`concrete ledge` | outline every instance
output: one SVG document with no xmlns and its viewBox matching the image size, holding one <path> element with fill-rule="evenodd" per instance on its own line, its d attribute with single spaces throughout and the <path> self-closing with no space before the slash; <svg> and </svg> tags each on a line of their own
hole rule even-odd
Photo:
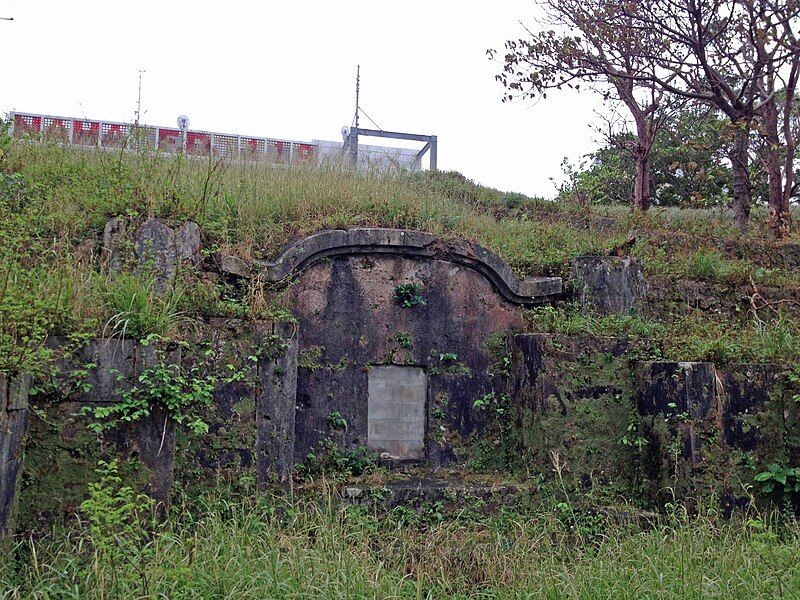
<svg viewBox="0 0 800 600">
<path fill-rule="evenodd" d="M 440 240 L 432 234 L 410 230 L 379 228 L 356 228 L 348 230 L 326 230 L 318 232 L 288 245 L 274 262 L 261 261 L 253 264 L 252 271 L 261 271 L 268 281 L 282 281 L 323 259 L 338 256 L 356 254 L 387 254 L 412 257 L 443 260 L 459 264 L 481 273 L 496 289 L 503 298 L 512 303 L 527 305 L 540 304 L 553 299 L 562 293 L 562 279 L 557 277 L 540 277 L 520 279 L 515 275 L 509 265 L 492 252 L 475 243 L 464 240 Z"/>
</svg>

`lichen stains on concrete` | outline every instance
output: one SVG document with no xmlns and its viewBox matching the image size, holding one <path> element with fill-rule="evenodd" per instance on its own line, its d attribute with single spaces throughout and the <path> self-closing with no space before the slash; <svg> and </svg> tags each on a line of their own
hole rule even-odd
<svg viewBox="0 0 800 600">
<path fill-rule="evenodd" d="M 367 383 L 366 371 L 373 365 L 401 364 L 426 368 L 432 388 L 451 397 L 437 425 L 462 436 L 469 435 L 482 417 L 474 413 L 473 402 L 492 390 L 492 379 L 486 373 L 493 360 L 483 342 L 498 331 L 522 329 L 521 308 L 503 300 L 488 280 L 474 270 L 445 261 L 384 255 L 364 257 L 354 255 L 337 257 L 318 263 L 306 271 L 290 291 L 299 322 L 300 352 L 320 349 L 319 370 L 301 369 L 298 375 L 298 407 L 295 456 L 302 457 L 313 450 L 320 440 L 331 435 L 326 420 L 331 411 L 339 411 L 349 424 L 343 440 L 345 445 L 366 445 Z M 424 302 L 410 307 L 400 306 L 395 300 L 396 286 L 415 283 Z M 453 456 L 447 452 L 435 451 L 428 435 L 428 459 L 438 463 L 437 456 Z"/>
</svg>

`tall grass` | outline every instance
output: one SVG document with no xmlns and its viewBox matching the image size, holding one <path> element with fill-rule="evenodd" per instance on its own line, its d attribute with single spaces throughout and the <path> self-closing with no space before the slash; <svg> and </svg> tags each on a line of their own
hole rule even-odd
<svg viewBox="0 0 800 600">
<path fill-rule="evenodd" d="M 778 528 L 761 519 L 721 521 L 713 514 L 689 518 L 678 511 L 643 528 L 610 524 L 588 544 L 552 512 L 503 513 L 481 520 L 452 519 L 433 523 L 403 524 L 402 519 L 360 508 L 338 508 L 331 504 L 276 505 L 256 499 L 231 501 L 218 498 L 193 511 L 185 510 L 143 542 L 139 551 L 111 564 L 97 557 L 90 537 L 79 529 L 55 530 L 46 538 L 22 540 L 0 574 L 3 598 L 461 598 L 788 598 L 800 593 L 800 530 L 795 523 Z"/>
<path fill-rule="evenodd" d="M 164 303 L 132 279 L 114 281 L 112 290 L 98 260 L 78 261 L 76 248 L 99 239 L 106 219 L 119 214 L 137 217 L 152 215 L 175 220 L 193 219 L 203 227 L 206 249 L 231 251 L 243 257 L 273 258 L 288 241 L 324 228 L 364 226 L 401 227 L 426 230 L 446 238 L 458 236 L 479 242 L 506 260 L 519 275 L 569 275 L 569 262 L 575 255 L 602 253 L 639 233 L 632 253 L 642 261 L 646 274 L 660 278 L 657 285 L 671 287 L 680 279 L 698 279 L 722 284 L 747 285 L 751 277 L 760 286 L 800 287 L 797 270 L 759 267 L 757 259 L 734 258 L 700 234 L 686 247 L 662 244 L 659 236 L 647 237 L 650 230 L 729 234 L 728 221 L 720 211 L 656 209 L 646 216 L 618 207 L 585 207 L 527 198 L 478 186 L 453 173 L 355 173 L 337 166 L 274 168 L 263 164 L 81 149 L 17 142 L 0 159 L 4 183 L 0 187 L 0 257 L 14 268 L 22 283 L 18 289 L 41 290 L 40 296 L 61 307 L 54 323 L 43 328 L 51 334 L 61 330 L 101 333 L 104 323 L 127 333 L 174 331 L 204 306 L 222 309 L 217 290 L 187 282 L 186 294 Z M 797 355 L 797 323 L 788 317 L 784 327 L 794 337 L 778 344 L 768 329 L 758 354 L 780 358 L 775 352 L 784 347 L 787 360 Z M 743 340 L 754 333 L 749 321 L 721 313 L 710 317 L 722 329 Z M 710 341 L 722 348 L 698 348 L 702 355 L 733 354 L 746 346 Z M 36 272 L 65 274 L 60 287 L 31 280 Z M 665 312 L 681 312 L 677 293 L 665 300 Z M 733 296 L 722 301 L 742 314 L 741 300 Z M 589 217 L 613 216 L 612 225 Z"/>
</svg>

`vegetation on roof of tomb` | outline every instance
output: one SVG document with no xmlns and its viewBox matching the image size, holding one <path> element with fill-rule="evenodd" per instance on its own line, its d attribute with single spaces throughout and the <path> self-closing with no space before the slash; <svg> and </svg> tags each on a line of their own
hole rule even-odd
<svg viewBox="0 0 800 600">
<path fill-rule="evenodd" d="M 532 329 L 646 337 L 655 341 L 654 356 L 690 359 L 793 361 L 800 355 L 797 312 L 791 299 L 800 296 L 798 234 L 776 243 L 769 236 L 766 211 L 757 207 L 747 234 L 734 229 L 726 209 L 652 208 L 645 214 L 622 206 L 595 204 L 565 188 L 555 201 L 480 186 L 456 172 L 356 173 L 334 166 L 282 169 L 259 164 L 117 151 L 86 150 L 19 140 L 4 133 L 0 139 L 0 367 L 11 371 L 40 369 L 50 355 L 44 343 L 48 336 L 113 334 L 140 337 L 152 334 L 174 337 L 190 323 L 209 315 L 266 316 L 281 305 L 280 294 L 251 289 L 236 293 L 193 272 L 181 272 L 165 295 L 155 294 L 153 279 L 132 273 L 111 274 L 101 264 L 100 241 L 106 220 L 119 215 L 139 222 L 152 215 L 173 222 L 194 220 L 203 228 L 203 270 L 213 270 L 216 252 L 222 251 L 246 258 L 272 258 L 289 241 L 321 229 L 376 226 L 422 229 L 445 237 L 458 236 L 473 240 L 498 253 L 519 275 L 556 275 L 568 278 L 570 259 L 582 254 L 605 254 L 624 246 L 640 261 L 650 282 L 654 313 L 647 317 L 595 319 L 579 315 L 571 304 L 529 314 Z M 674 290 L 690 284 L 697 288 L 697 308 L 681 302 Z M 755 313 L 750 304 L 755 291 L 769 305 Z"/>
</svg>

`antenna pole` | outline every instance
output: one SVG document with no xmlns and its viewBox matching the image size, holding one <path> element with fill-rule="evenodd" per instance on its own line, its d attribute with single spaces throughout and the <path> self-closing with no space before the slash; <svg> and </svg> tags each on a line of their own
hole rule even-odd
<svg viewBox="0 0 800 600">
<path fill-rule="evenodd" d="M 354 120 L 356 129 L 359 125 L 359 107 L 360 85 L 360 65 L 357 66 L 356 91 L 356 97 L 355 116 Z"/>
<path fill-rule="evenodd" d="M 142 79 L 142 75 L 145 71 L 139 69 L 138 86 L 137 107 L 136 112 L 135 125 L 138 130 L 140 120 L 141 108 L 141 101 Z"/>
<path fill-rule="evenodd" d="M 355 167 L 358 161 L 358 139 L 359 117 L 360 76 L 360 65 L 357 66 L 356 89 L 356 104 L 354 120 L 354 126 L 351 130 L 349 138 L 350 162 Z"/>
</svg>

